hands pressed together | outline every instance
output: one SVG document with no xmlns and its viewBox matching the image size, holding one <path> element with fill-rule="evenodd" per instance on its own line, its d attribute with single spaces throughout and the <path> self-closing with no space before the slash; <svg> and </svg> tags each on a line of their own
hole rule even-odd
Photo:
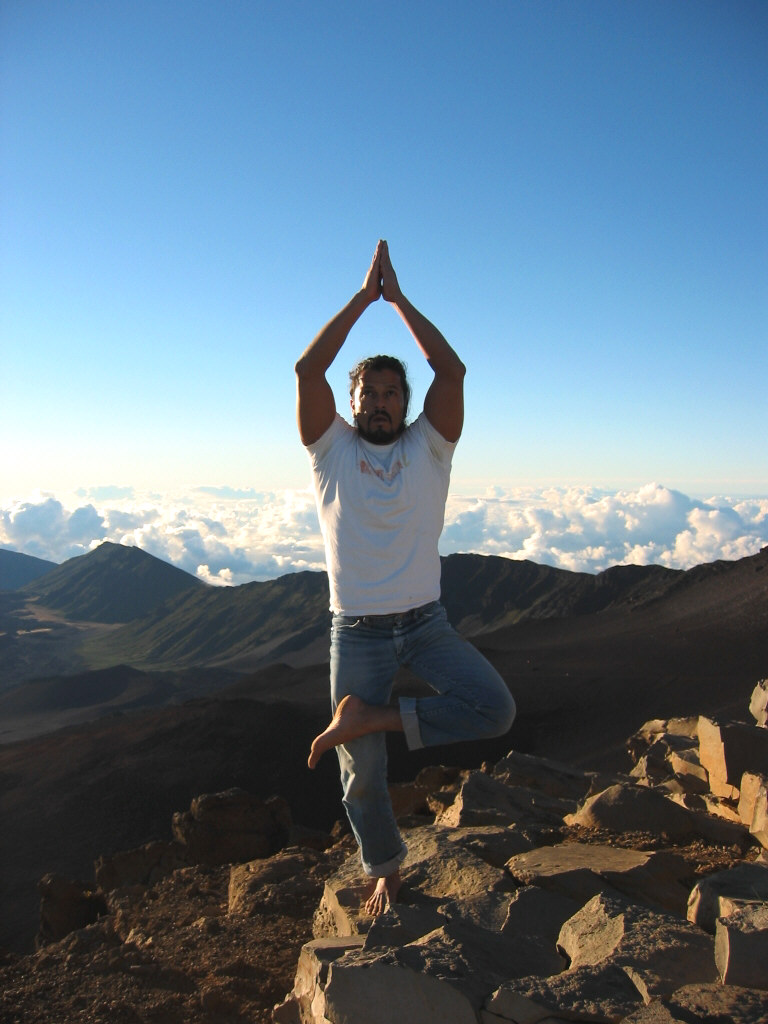
<svg viewBox="0 0 768 1024">
<path fill-rule="evenodd" d="M 386 301 L 396 304 L 403 296 L 389 255 L 388 246 L 386 240 L 379 240 L 369 269 L 363 284 L 363 290 L 372 302 L 377 300 L 382 295 Z"/>
</svg>

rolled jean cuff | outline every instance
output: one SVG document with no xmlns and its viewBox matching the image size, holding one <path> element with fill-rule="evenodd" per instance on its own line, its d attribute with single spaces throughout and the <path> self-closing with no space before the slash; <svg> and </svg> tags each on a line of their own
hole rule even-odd
<svg viewBox="0 0 768 1024">
<path fill-rule="evenodd" d="M 371 865 L 362 859 L 362 866 L 364 871 L 368 876 L 377 877 L 387 877 L 396 871 L 407 855 L 407 846 L 402 842 L 401 849 L 397 855 L 389 860 L 381 864 Z"/>
<path fill-rule="evenodd" d="M 417 699 L 412 697 L 399 697 L 399 709 L 405 737 L 408 749 L 413 750 L 420 749 L 424 747 L 421 735 L 419 721 L 417 711 Z"/>
</svg>

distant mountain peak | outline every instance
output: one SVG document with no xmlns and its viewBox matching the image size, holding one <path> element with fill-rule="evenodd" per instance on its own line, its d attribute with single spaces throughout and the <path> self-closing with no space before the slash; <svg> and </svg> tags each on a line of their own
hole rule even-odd
<svg viewBox="0 0 768 1024">
<path fill-rule="evenodd" d="M 41 605 L 54 608 L 73 620 L 111 623 L 128 622 L 141 617 L 171 599 L 190 590 L 207 585 L 190 574 L 135 546 L 106 541 L 86 554 L 74 557 L 22 588 L 24 593 L 37 598 Z"/>
</svg>

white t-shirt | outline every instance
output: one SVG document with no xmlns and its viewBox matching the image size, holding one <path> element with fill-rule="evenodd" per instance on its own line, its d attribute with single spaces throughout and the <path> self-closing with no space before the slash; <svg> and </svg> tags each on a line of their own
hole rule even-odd
<svg viewBox="0 0 768 1024">
<path fill-rule="evenodd" d="M 339 414 L 319 440 L 307 447 L 312 466 L 314 487 L 320 524 L 325 543 L 331 597 L 330 606 L 335 613 L 352 616 L 400 613 L 440 598 L 440 564 L 437 543 L 443 527 L 454 444 L 445 440 L 422 413 L 393 444 L 379 445 L 367 442 Z"/>
</svg>

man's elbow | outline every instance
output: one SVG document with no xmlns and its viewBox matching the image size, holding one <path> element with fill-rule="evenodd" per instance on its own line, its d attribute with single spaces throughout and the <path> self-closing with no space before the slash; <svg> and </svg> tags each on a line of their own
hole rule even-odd
<svg viewBox="0 0 768 1024">
<path fill-rule="evenodd" d="M 309 378 L 311 375 L 311 367 L 308 360 L 304 354 L 297 361 L 294 366 L 294 370 L 296 377 L 300 380 Z"/>
<path fill-rule="evenodd" d="M 457 356 L 451 366 L 447 369 L 446 376 L 460 384 L 463 383 L 467 370 L 465 365 Z"/>
<path fill-rule="evenodd" d="M 462 361 L 456 356 L 448 361 L 440 362 L 429 360 L 429 364 L 435 374 L 445 381 L 453 381 L 460 384 L 462 383 L 466 374 L 466 367 Z"/>
</svg>

